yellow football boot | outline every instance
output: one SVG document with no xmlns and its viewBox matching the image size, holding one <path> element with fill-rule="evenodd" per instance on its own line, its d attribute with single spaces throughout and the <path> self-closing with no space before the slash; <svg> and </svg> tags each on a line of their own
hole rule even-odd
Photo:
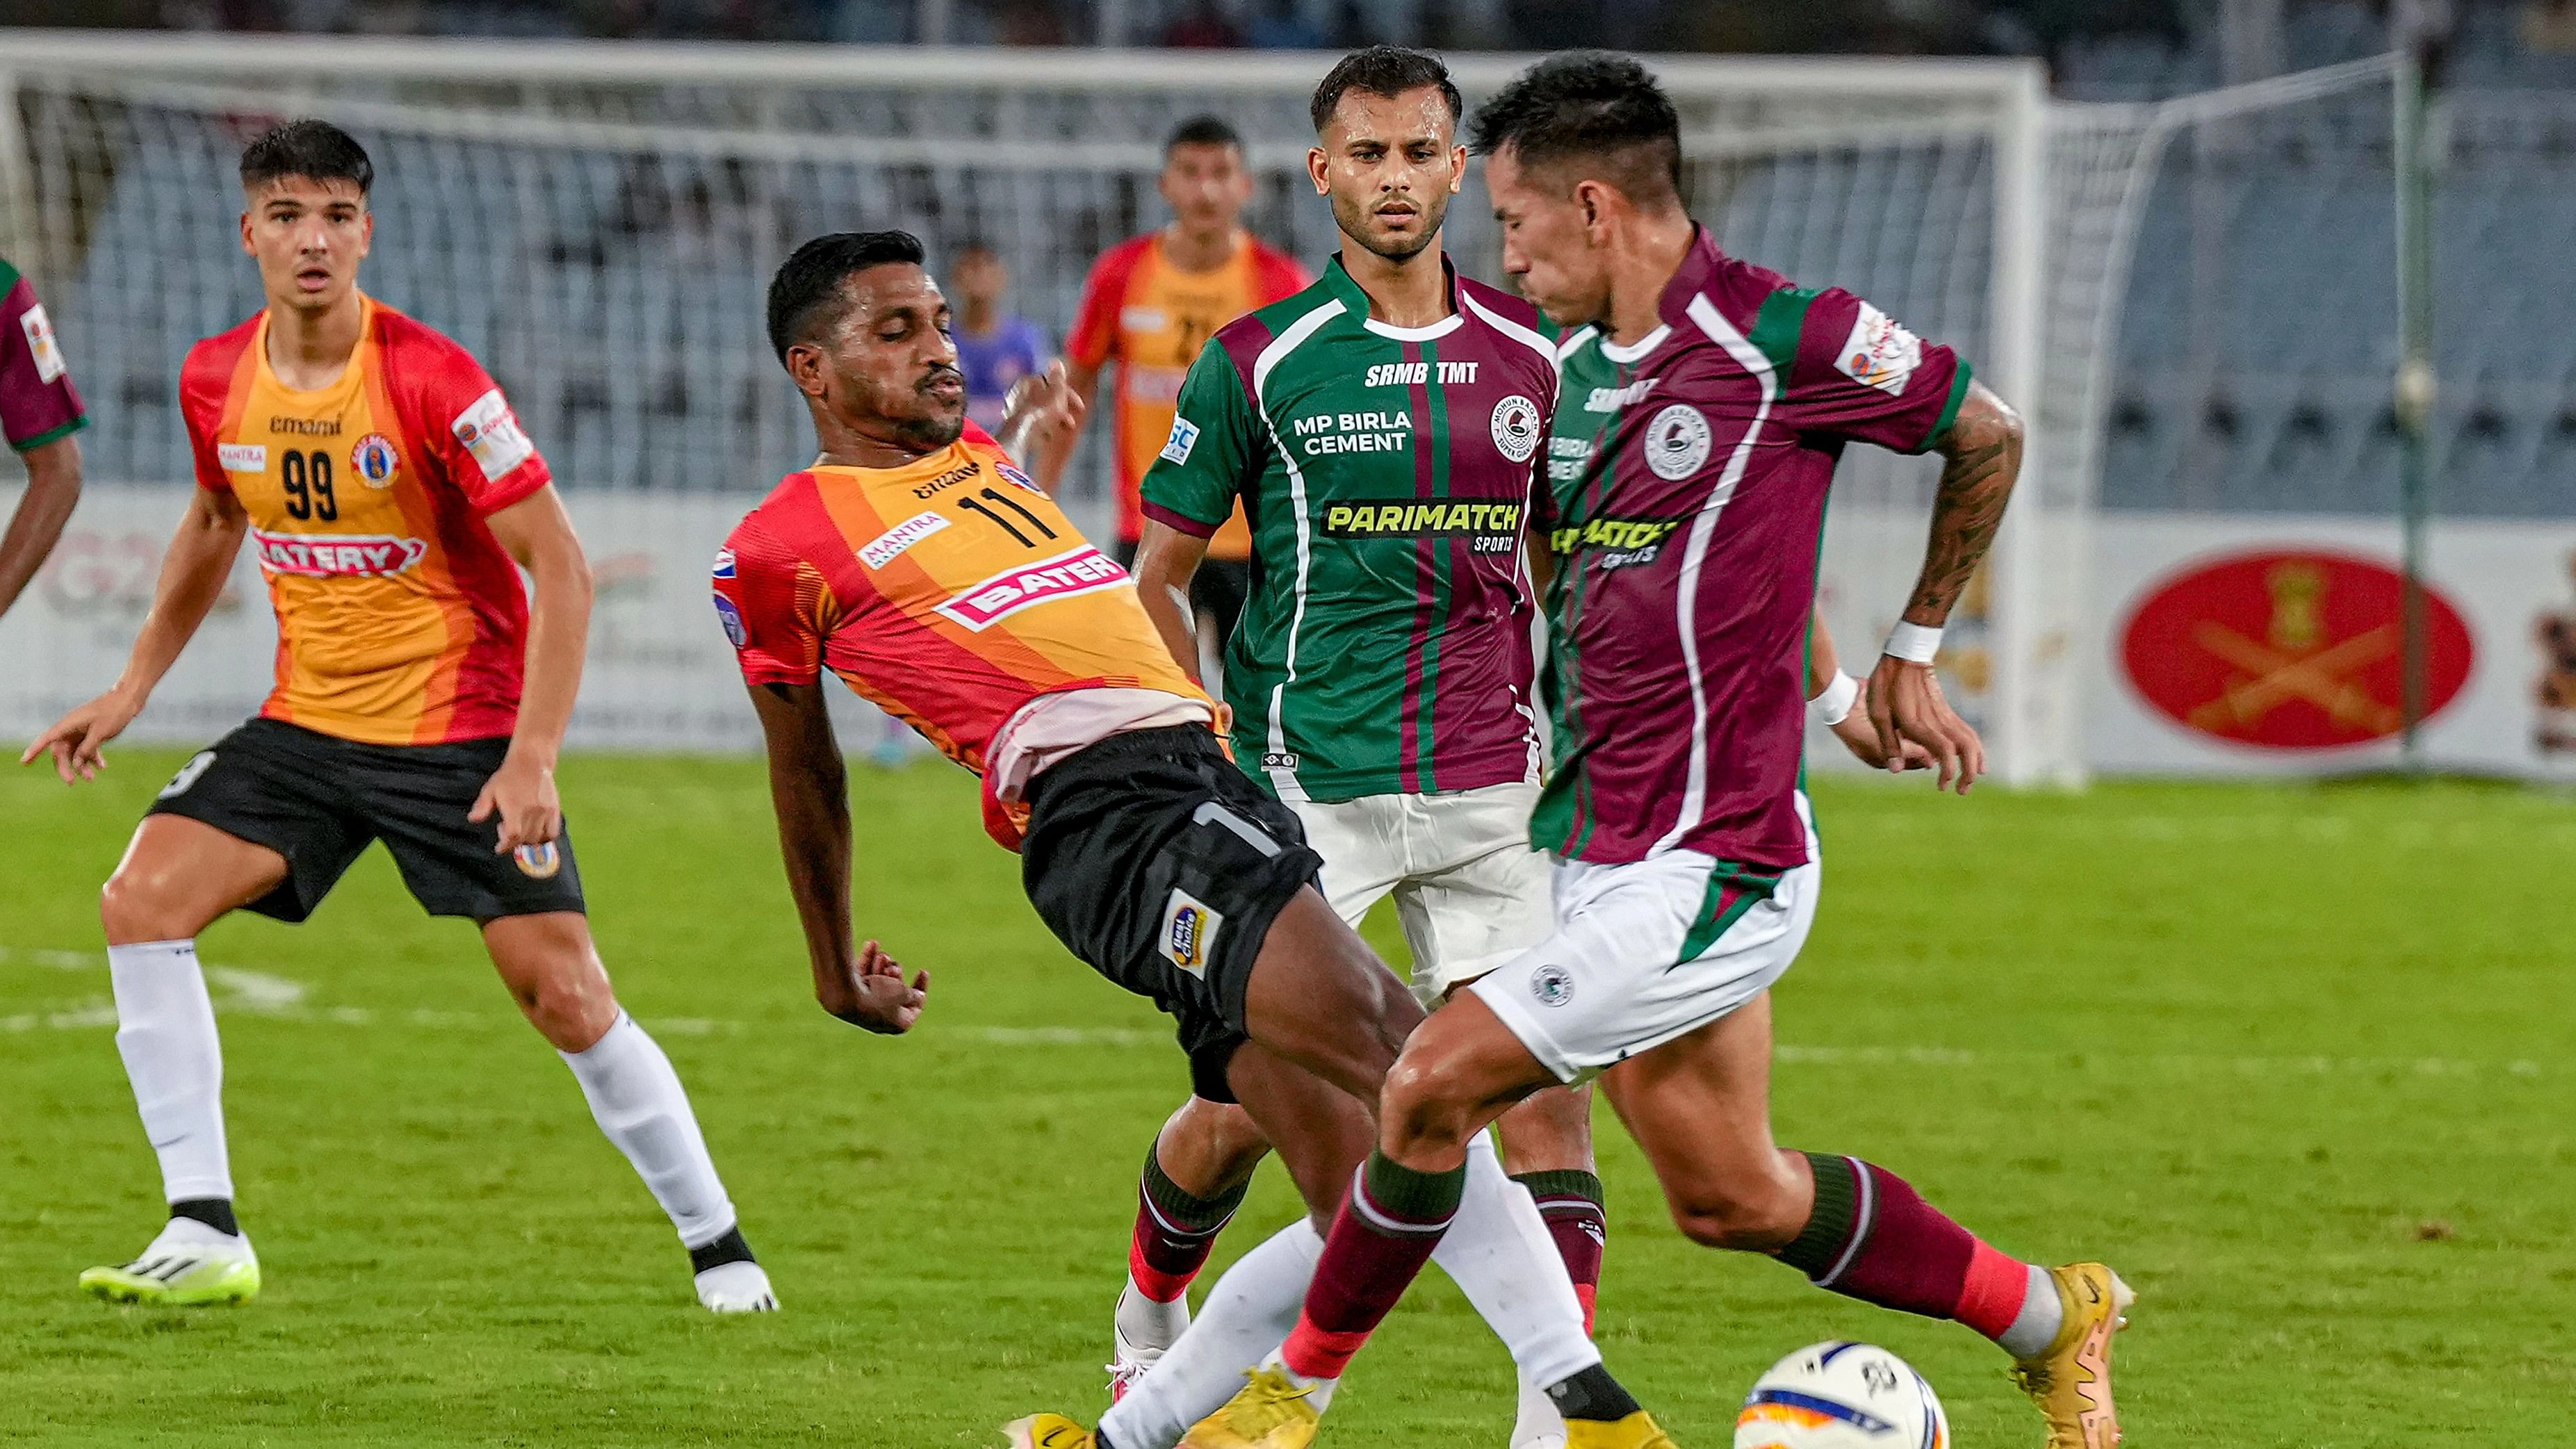
<svg viewBox="0 0 2576 1449">
<path fill-rule="evenodd" d="M 186 1307 L 241 1303 L 256 1297 L 261 1287 L 260 1267 L 246 1237 L 225 1234 L 192 1219 L 174 1218 L 136 1260 L 124 1265 L 94 1267 L 81 1273 L 78 1284 L 84 1292 L 110 1302 Z"/>
<path fill-rule="evenodd" d="M 1678 1449 L 1674 1441 L 1664 1433 L 1647 1412 L 1642 1409 L 1617 1421 L 1566 1419 L 1566 1449 Z"/>
<path fill-rule="evenodd" d="M 2064 1323 L 2052 1343 L 2038 1354 L 2016 1360 L 2010 1375 L 2042 1412 L 2047 1422 L 2049 1449 L 2113 1449 L 2122 1441 L 2111 1386 L 2112 1336 L 2126 1325 L 2125 1313 L 2136 1296 L 2114 1271 L 2100 1263 L 2080 1263 L 2048 1269 L 2064 1306 Z"/>
<path fill-rule="evenodd" d="M 1283 1369 L 1266 1365 L 1246 1372 L 1247 1384 L 1225 1405 L 1190 1429 L 1177 1449 L 1306 1449 L 1316 1438 L 1321 1414 L 1311 1402 L 1312 1387 L 1297 1385 Z"/>
<path fill-rule="evenodd" d="M 1004 1429 L 1011 1449 L 1095 1449 L 1096 1441 L 1093 1431 L 1060 1414 L 1042 1413 L 1005 1424 Z"/>
</svg>

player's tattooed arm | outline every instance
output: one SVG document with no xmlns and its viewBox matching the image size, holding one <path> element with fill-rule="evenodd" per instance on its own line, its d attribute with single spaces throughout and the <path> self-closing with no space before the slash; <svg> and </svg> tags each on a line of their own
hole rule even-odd
<svg viewBox="0 0 2576 1449">
<path fill-rule="evenodd" d="M 926 1003 L 927 971 L 906 980 L 901 967 L 872 940 L 858 944 L 853 931 L 850 893 L 852 840 L 845 768 L 819 680 L 811 684 L 754 684 L 749 690 L 764 731 L 771 791 L 788 881 L 806 941 L 818 1004 L 835 1017 L 874 1032 L 898 1035 L 915 1025 Z"/>
<path fill-rule="evenodd" d="M 2021 465 L 2024 429 L 2019 415 L 1983 385 L 1972 382 L 1956 419 L 1932 446 L 1944 459 L 1924 565 L 1903 617 L 1906 623 L 1941 628 L 1993 543 Z M 1986 769 L 1981 737 L 1945 700 L 1934 666 L 1882 655 L 1866 686 L 1867 714 L 1888 769 L 1902 769 L 1908 741 L 1927 752 L 1938 770 L 1937 787 L 1965 792 Z"/>
<path fill-rule="evenodd" d="M 2023 452 L 2024 427 L 2018 414 L 1982 384 L 1972 381 L 1953 424 L 1932 445 L 1945 460 L 1936 497 L 1927 558 L 1903 618 L 1909 623 L 1941 628 L 1993 543 L 2018 476 Z"/>
</svg>

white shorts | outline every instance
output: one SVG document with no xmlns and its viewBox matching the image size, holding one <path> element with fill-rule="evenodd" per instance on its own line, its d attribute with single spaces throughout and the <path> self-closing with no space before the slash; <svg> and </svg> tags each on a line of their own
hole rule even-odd
<svg viewBox="0 0 2576 1449">
<path fill-rule="evenodd" d="M 1677 850 L 1639 862 L 1603 865 L 1561 859 L 1554 867 L 1554 931 L 1540 945 L 1476 982 L 1472 989 L 1546 1068 L 1568 1083 L 1582 1081 L 1733 1012 L 1773 985 L 1793 962 L 1812 926 L 1820 884 L 1819 843 L 1804 795 L 1797 802 L 1808 829 L 1810 862 L 1784 874 L 1766 896 L 1708 855 Z"/>
<path fill-rule="evenodd" d="M 1345 802 L 1291 802 L 1324 866 L 1319 884 L 1332 908 L 1355 928 L 1376 902 L 1392 893 L 1413 959 L 1412 988 L 1426 1006 L 1435 1006 L 1450 989 L 1494 969 L 1543 940 L 1553 926 L 1548 859 L 1529 845 L 1528 824 L 1539 787 L 1513 782 L 1456 792 L 1372 795 Z"/>
</svg>

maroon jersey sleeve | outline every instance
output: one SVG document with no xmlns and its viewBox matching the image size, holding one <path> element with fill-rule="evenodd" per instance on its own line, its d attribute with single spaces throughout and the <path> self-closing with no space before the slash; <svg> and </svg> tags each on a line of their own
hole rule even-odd
<svg viewBox="0 0 2576 1449">
<path fill-rule="evenodd" d="M 0 261 L 0 434 L 16 451 L 28 451 L 71 435 L 86 424 L 85 414 L 46 312 L 28 283 Z"/>
<path fill-rule="evenodd" d="M 811 684 L 818 679 L 831 602 L 818 574 L 802 564 L 793 551 L 770 536 L 756 511 L 737 526 L 716 558 L 713 571 L 713 605 L 748 684 Z"/>
<path fill-rule="evenodd" d="M 1955 416 L 1969 380 L 1969 369 L 1948 346 L 1926 342 L 1874 306 L 1838 287 L 1816 293 L 1805 309 L 1795 356 L 1778 409 L 1784 423 L 1800 432 L 1828 434 L 1908 453 L 1925 451 Z"/>
<path fill-rule="evenodd" d="M 551 472 L 520 424 L 502 391 L 464 347 L 417 324 L 395 325 L 382 344 L 410 386 L 406 389 L 416 401 L 405 423 L 477 515 L 487 516 L 522 501 L 550 483 Z"/>
</svg>

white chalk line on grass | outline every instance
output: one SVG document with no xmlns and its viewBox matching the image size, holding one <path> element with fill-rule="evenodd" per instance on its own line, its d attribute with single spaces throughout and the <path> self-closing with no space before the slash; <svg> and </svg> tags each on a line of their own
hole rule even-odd
<svg viewBox="0 0 2576 1449">
<path fill-rule="evenodd" d="M 2184 1075 L 2307 1076 L 2399 1074 L 2430 1078 L 2494 1075 L 2528 1078 L 2557 1074 L 2533 1059 L 2489 1060 L 2417 1056 L 2259 1055 L 2006 1051 L 1937 1047 L 1841 1046 L 1782 1043 L 1773 1048 L 1776 1063 L 1801 1067 L 1960 1070 L 2033 1068 L 2148 1070 Z M 208 964 L 205 969 L 218 1012 L 350 1027 L 403 1026 L 437 1031 L 487 1028 L 507 1021 L 496 1013 L 307 1006 L 307 987 L 289 978 L 232 966 Z M 1169 1044 L 1170 1033 L 1141 1028 L 1049 1026 L 934 1025 L 924 1032 L 925 1040 L 1009 1047 L 1148 1047 Z M 0 1015 L 0 1033 L 113 1028 L 117 1021 L 112 999 L 94 996 L 53 1010 Z M 0 948 L 0 966 L 29 965 L 61 970 L 103 970 L 104 954 Z M 684 1036 L 732 1035 L 759 1029 L 757 1023 L 701 1017 L 655 1017 L 643 1023 L 653 1032 Z"/>
</svg>

